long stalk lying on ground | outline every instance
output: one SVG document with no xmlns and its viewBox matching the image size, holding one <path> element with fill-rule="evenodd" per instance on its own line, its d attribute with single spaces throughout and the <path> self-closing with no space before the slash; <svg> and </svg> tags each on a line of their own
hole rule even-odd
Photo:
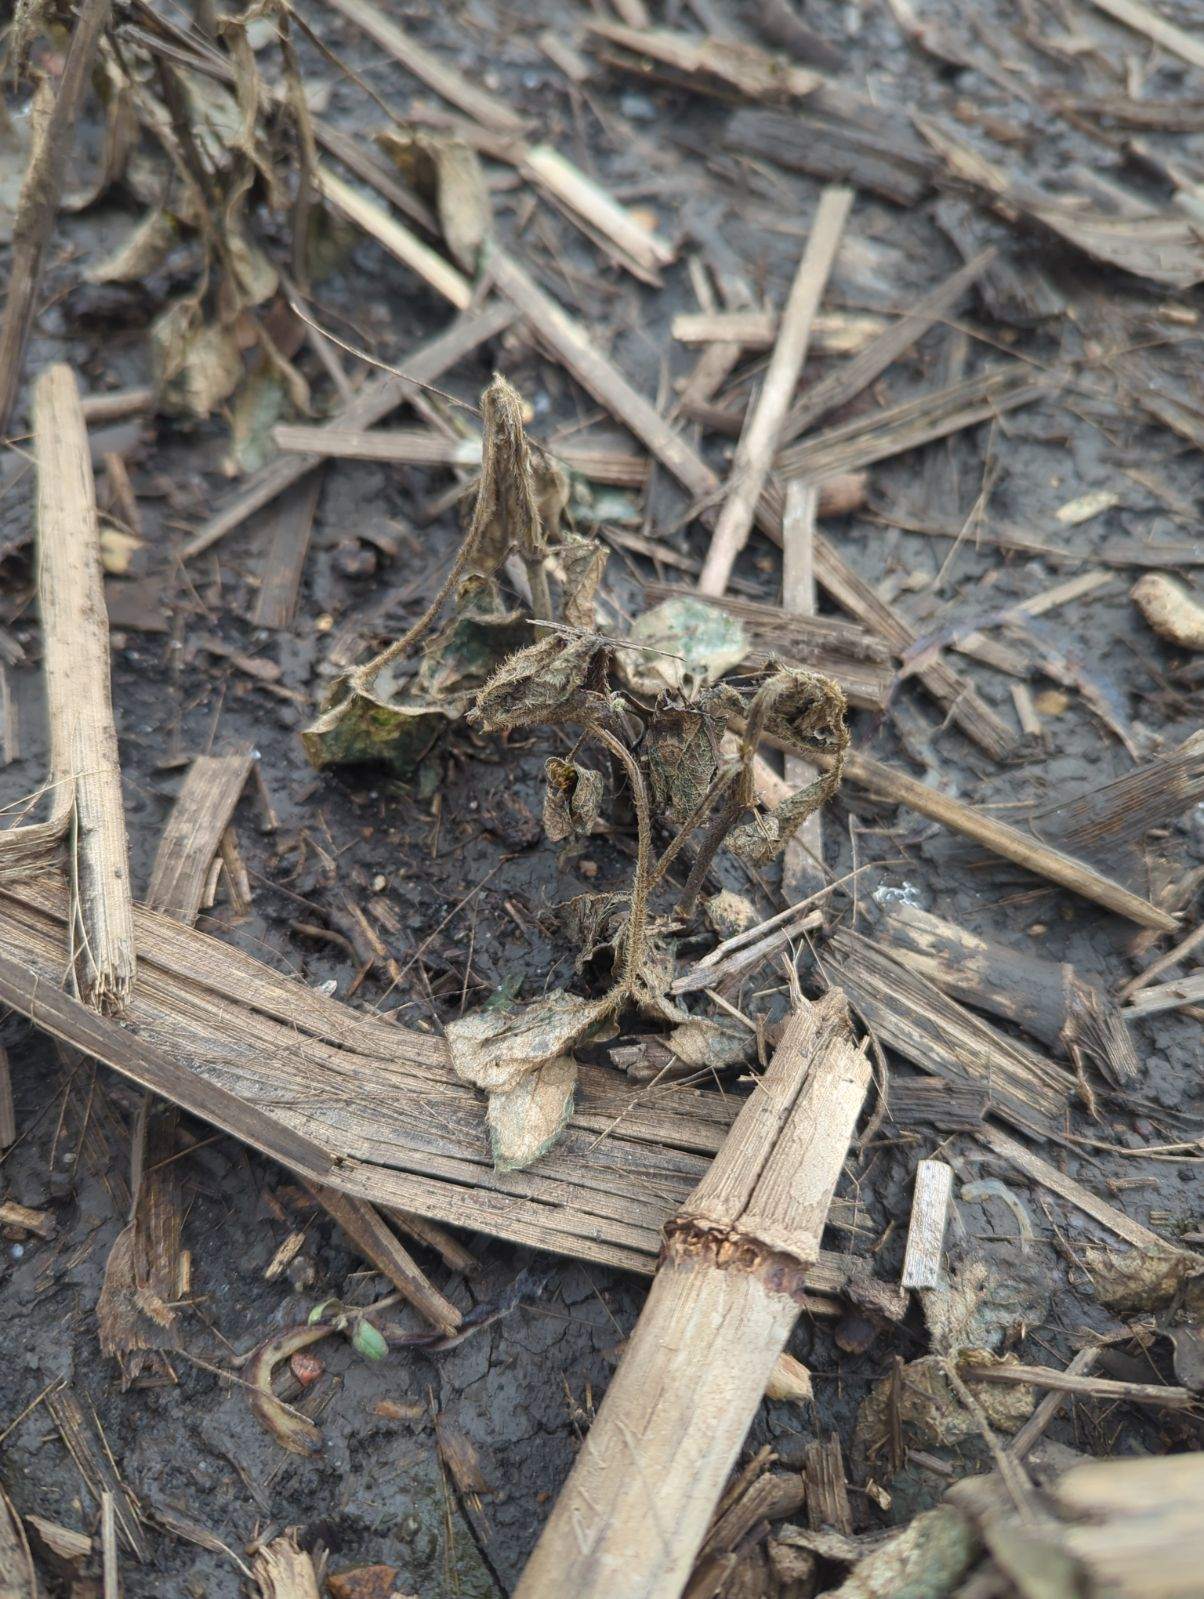
<svg viewBox="0 0 1204 1599">
<path fill-rule="evenodd" d="M 853 199 L 852 190 L 831 187 L 822 193 L 808 244 L 799 265 L 783 313 L 777 341 L 760 394 L 751 409 L 732 466 L 727 494 L 715 527 L 699 583 L 701 594 L 722 595 L 737 557 L 749 537 L 759 497 L 769 475 L 785 416 L 805 360 L 812 323 L 833 265 Z"/>
<path fill-rule="evenodd" d="M 51 817 L 0 835 L 0 882 L 44 871 L 56 856 L 61 839 L 71 833 L 72 928 L 71 965 L 77 968 L 84 997 L 104 1009 L 122 1010 L 132 985 L 135 967 L 130 881 L 116 736 L 110 699 L 109 639 L 99 549 L 99 530 L 88 441 L 73 372 L 62 364 L 44 371 L 35 388 L 35 440 L 38 470 L 37 508 L 38 574 L 49 722 Z"/>
<path fill-rule="evenodd" d="M 965 803 L 928 786 L 904 772 L 852 750 L 845 757 L 844 777 L 858 786 L 925 815 L 985 846 L 995 853 L 1138 924 L 1171 933 L 1179 927 L 1176 918 L 1087 864 Z M 816 765 L 824 766 L 827 756 L 813 757 Z"/>
<path fill-rule="evenodd" d="M 129 1013 L 135 1032 L 98 1016 L 56 988 L 65 957 L 67 897 L 61 886 L 45 881 L 0 890 L 0 999 L 42 1028 L 307 1177 L 380 1205 L 547 1250 L 643 1273 L 654 1270 L 662 1227 L 700 1179 L 731 1124 L 735 1109 L 729 1096 L 675 1087 L 634 1092 L 605 1069 L 581 1067 L 575 1105 L 560 1143 L 532 1169 L 505 1173 L 494 1171 L 477 1092 L 454 1076 L 441 1040 L 377 1021 L 276 972 L 233 947 L 136 906 L 140 966 Z M 893 1319 L 905 1309 L 896 1291 L 874 1278 L 857 1256 L 824 1253 L 810 1276 L 810 1288 L 827 1295 L 849 1292 Z"/>
<path fill-rule="evenodd" d="M 1132 1085 L 1139 1072 L 1132 1039 L 1116 1004 L 1095 985 L 1082 979 L 1068 963 L 1057 962 L 984 939 L 916 907 L 900 905 L 887 911 L 886 920 L 892 955 L 953 996 L 990 1013 L 1014 1022 L 1043 1043 L 1064 1050 L 1076 1061 L 1080 1054 L 1092 1057 L 1115 1086 Z"/>
<path fill-rule="evenodd" d="M 661 1265 L 621 1364 L 516 1591 L 516 1599 L 571 1592 L 579 1599 L 668 1599 L 681 1593 L 728 1474 L 799 1312 L 797 1296 L 806 1280 L 870 1077 L 869 1061 L 851 1043 L 843 997 L 834 991 L 815 1006 L 800 1001 L 761 1085 L 745 1103 L 713 1167 L 668 1226 Z"/>
</svg>

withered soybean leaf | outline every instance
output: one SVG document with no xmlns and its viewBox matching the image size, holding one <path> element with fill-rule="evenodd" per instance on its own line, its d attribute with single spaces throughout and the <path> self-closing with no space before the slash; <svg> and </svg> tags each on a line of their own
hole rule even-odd
<svg viewBox="0 0 1204 1599">
<path fill-rule="evenodd" d="M 561 605 L 561 621 L 586 633 L 595 632 L 597 627 L 595 599 L 608 559 L 607 549 L 596 540 L 569 535 L 558 544 L 556 553 L 564 574 Z"/>
<path fill-rule="evenodd" d="M 252 472 L 263 466 L 277 453 L 272 435 L 274 427 L 289 411 L 289 397 L 278 374 L 265 363 L 243 383 L 230 410 L 230 446 L 223 465 L 231 476 Z"/>
<path fill-rule="evenodd" d="M 745 861 L 762 866 L 775 857 L 807 818 L 833 795 L 840 783 L 843 759 L 849 740 L 846 718 L 847 703 L 842 688 L 830 677 L 801 668 L 778 669 L 757 692 L 769 700 L 763 724 L 765 730 L 800 750 L 834 755 L 836 764 L 770 811 L 760 807 L 730 831 L 726 840 L 727 847 Z"/>
<path fill-rule="evenodd" d="M 521 397 L 505 378 L 496 373 L 480 399 L 484 428 L 481 478 L 472 523 L 474 550 L 472 570 L 491 578 L 513 548 L 530 557 L 543 553 L 544 541 L 537 482 L 524 429 Z"/>
<path fill-rule="evenodd" d="M 586 695 L 605 693 L 605 651 L 595 640 L 549 635 L 504 661 L 481 690 L 468 719 L 484 731 L 493 732 L 539 723 L 549 724 L 571 719 L 582 710 Z"/>
<path fill-rule="evenodd" d="M 627 898 L 610 892 L 580 894 L 555 907 L 553 915 L 555 923 L 578 949 L 575 965 L 578 972 L 603 949 L 613 949 L 625 921 Z"/>
<path fill-rule="evenodd" d="M 715 779 L 720 764 L 719 741 L 724 729 L 703 703 L 696 706 L 658 706 L 650 719 L 642 741 L 642 749 L 649 780 L 654 811 L 679 827 L 695 812 Z"/>
<path fill-rule="evenodd" d="M 612 998 L 588 999 L 555 989 L 533 1001 L 508 1009 L 482 1009 L 449 1022 L 445 1032 L 452 1068 L 461 1079 L 490 1093 L 510 1091 L 528 1074 L 565 1054 L 613 1010 Z"/>
<path fill-rule="evenodd" d="M 742 1025 L 733 1021 L 722 1021 L 705 1018 L 692 1017 L 674 1028 L 666 1042 L 680 1061 L 693 1067 L 719 1070 L 745 1064 L 752 1059 L 755 1049 L 755 1035 Z"/>
<path fill-rule="evenodd" d="M 487 1123 L 494 1166 L 500 1172 L 524 1169 L 551 1148 L 572 1113 L 578 1066 L 570 1055 L 557 1057 L 527 1074 L 511 1089 L 490 1093 L 487 1111 Z"/>
<path fill-rule="evenodd" d="M 454 614 L 432 638 L 426 648 L 416 683 L 422 698 L 440 704 L 454 696 L 467 696 L 480 688 L 506 657 L 530 644 L 533 630 L 523 612 L 506 608 L 494 582 L 473 574 L 459 587 Z"/>
<path fill-rule="evenodd" d="M 570 837 L 588 835 L 599 815 L 603 791 L 603 779 L 599 772 L 556 757 L 550 757 L 545 766 L 546 783 L 543 816 L 545 833 L 550 842 L 559 843 Z"/>
<path fill-rule="evenodd" d="M 437 183 L 437 209 L 441 230 L 451 256 L 464 271 L 474 275 L 477 271 L 481 249 L 492 229 L 492 215 L 489 194 L 480 160 L 475 150 L 461 140 L 447 139 L 439 141 L 436 153 Z"/>
<path fill-rule="evenodd" d="M 206 323 L 194 299 L 186 299 L 170 305 L 154 322 L 150 330 L 152 372 L 161 412 L 203 420 L 234 392 L 244 375 L 244 363 L 233 331 L 216 323 Z"/>
<path fill-rule="evenodd" d="M 691 1020 L 689 1012 L 671 997 L 670 986 L 676 974 L 676 954 L 674 944 L 661 933 L 646 930 L 639 965 L 632 988 L 632 998 L 641 1015 L 673 1026 L 684 1025 Z M 623 942 L 621 937 L 615 941 L 617 949 L 621 954 Z M 625 922 L 621 931 L 627 931 Z"/>
<path fill-rule="evenodd" d="M 753 865 L 763 865 L 774 859 L 802 824 L 826 799 L 834 786 L 830 780 L 830 773 L 822 775 L 783 801 L 771 812 L 759 806 L 750 817 L 734 826 L 725 839 L 726 846 L 741 859 Z"/>
<path fill-rule="evenodd" d="M 636 619 L 629 633 L 629 642 L 642 648 L 621 650 L 619 658 L 620 673 L 634 692 L 653 698 L 666 690 L 678 691 L 687 686 L 698 689 L 712 683 L 741 662 L 748 651 L 749 641 L 744 622 L 713 605 L 689 596 L 669 599 Z"/>
<path fill-rule="evenodd" d="M 151 210 L 138 222 L 113 251 L 91 266 L 84 275 L 87 281 L 95 284 L 140 282 L 157 270 L 180 241 L 181 229 L 175 216 L 160 207 Z"/>
<path fill-rule="evenodd" d="M 828 676 L 799 667 L 778 668 L 774 672 L 769 685 L 777 688 L 765 719 L 765 731 L 790 742 L 797 748 L 842 756 L 848 745 L 849 737 L 846 719 L 847 701 L 841 686 Z"/>
<path fill-rule="evenodd" d="M 382 131 L 376 139 L 418 194 L 434 204 L 443 236 L 452 257 L 465 272 L 476 274 L 481 248 L 492 231 L 492 213 L 488 189 L 479 157 L 472 147 L 460 139 L 408 129 L 402 132 Z"/>
</svg>

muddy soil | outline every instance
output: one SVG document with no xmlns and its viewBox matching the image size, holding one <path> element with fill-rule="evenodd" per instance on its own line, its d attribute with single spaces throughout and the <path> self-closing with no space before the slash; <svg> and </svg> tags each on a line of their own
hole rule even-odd
<svg viewBox="0 0 1204 1599">
<path fill-rule="evenodd" d="M 291 1459 L 265 1435 L 240 1390 L 211 1371 L 332 1295 L 353 1302 L 380 1286 L 281 1169 L 197 1124 L 179 1161 L 193 1271 L 183 1350 L 167 1383 L 124 1391 L 97 1347 L 95 1309 L 105 1262 L 125 1216 L 132 1093 L 107 1070 L 61 1055 L 11 1015 L 0 1032 L 11 1059 L 19 1139 L 0 1165 L 4 1196 L 55 1212 L 54 1240 L 4 1241 L 0 1255 L 0 1472 L 19 1510 L 93 1530 L 96 1510 L 38 1395 L 65 1380 L 97 1423 L 148 1519 L 148 1560 L 122 1562 L 127 1598 L 218 1599 L 244 1591 L 246 1545 L 269 1529 L 295 1526 L 339 1568 L 378 1560 L 398 1569 L 397 1589 L 429 1598 L 506 1594 L 522 1567 L 643 1300 L 640 1281 L 476 1237 L 479 1272 L 461 1278 L 419 1248 L 432 1279 L 461 1307 L 519 1302 L 454 1348 L 436 1355 L 401 1349 L 373 1365 L 336 1338 L 318 1346 L 328 1393 L 319 1459 Z M 187 757 L 250 740 L 278 823 L 249 788 L 234 821 L 254 893 L 242 920 L 220 901 L 200 924 L 281 968 L 413 1026 L 430 1027 L 500 991 L 530 995 L 569 978 L 573 953 L 546 925 L 550 906 L 630 873 L 631 841 L 621 827 L 563 858 L 541 838 L 541 780 L 557 736 L 450 740 L 410 785 L 370 772 L 317 776 L 297 738 L 335 669 L 330 661 L 411 621 L 444 573 L 460 532 L 454 512 L 421 521 L 447 474 L 343 462 L 327 469 L 294 627 L 274 634 L 249 621 L 272 520 L 267 512 L 185 570 L 171 553 L 223 490 L 224 426 L 185 430 L 159 418 L 131 460 L 149 551 L 131 577 L 113 580 L 113 682 L 135 884 L 142 889 Z M 965 519 L 989 475 L 991 515 L 1064 546 L 1064 565 L 889 527 L 867 513 L 831 525 L 843 555 L 927 628 L 998 610 L 1078 571 L 1109 537 L 1184 539 L 1186 530 L 1130 471 L 1154 471 L 1171 494 L 1198 501 L 1196 454 L 1102 391 L 1095 404 L 1048 400 L 872 470 L 873 499 L 923 522 Z M 514 104 L 625 200 L 651 207 L 668 237 L 716 229 L 761 294 L 779 304 L 814 210 L 817 183 L 775 168 L 710 169 L 731 106 L 601 69 L 577 92 L 532 42 L 542 25 L 568 33 L 579 18 L 562 6 L 480 4 L 395 8 L 415 33 Z M 1062 961 L 1113 989 L 1136 969 L 1128 924 L 952 846 L 941 830 L 844 792 L 825 819 L 826 865 L 835 877 L 871 863 L 839 914 L 865 918 L 890 895 Z M 1000 812 L 1092 787 L 1131 768 L 1131 757 L 1073 693 L 1044 700 L 1048 744 L 995 768 L 908 682 L 897 691 L 906 719 L 857 717 L 856 744 L 929 779 Z M 1174 1012 L 1137 1025 L 1141 1104 L 1107 1101 L 1090 1135 L 1122 1147 L 1059 1155 L 1066 1170 L 1168 1235 L 1199 1229 L 1199 1169 L 1126 1155 L 1200 1125 L 1199 1023 Z M 673 314 L 696 307 L 681 265 L 654 291 L 607 266 L 561 215 L 504 186 L 496 196 L 499 223 L 647 394 L 689 369 L 689 354 L 667 334 Z M 1078 1241 L 1105 1236 L 1083 1217 L 984 1159 L 960 1161 L 959 1179 L 1002 1174 L 1026 1205 L 1036 1239 L 1020 1258 L 1011 1211 L 993 1198 L 960 1203 L 950 1250 L 1007 1268 L 1028 1330 L 1015 1347 L 1022 1360 L 1063 1365 L 1083 1329 L 1109 1327 L 1074 1260 Z M 88 289 L 79 274 L 129 226 L 131 207 L 109 203 L 59 226 L 28 366 L 70 359 L 90 390 L 147 381 L 145 327 L 172 287 L 160 278 L 131 292 Z M 1167 679 L 1168 655 L 1133 610 L 1123 568 L 1110 586 L 1043 619 L 1039 629 L 1081 658 L 1145 755 L 1170 747 L 1199 726 L 1199 706 Z M 797 1464 L 808 1439 L 836 1428 L 848 1447 L 859 1402 L 894 1359 L 924 1352 L 922 1323 L 877 1332 L 852 1315 L 838 1323 L 804 1317 L 791 1347 L 814 1373 L 815 1410 L 767 1402 L 749 1438 Z M 860 195 L 829 300 L 844 309 L 898 310 L 959 263 L 929 201 L 906 211 Z M 967 103 L 983 115 L 1014 115 L 1014 105 L 991 80 L 905 49 L 886 9 L 815 5 L 807 19 L 840 52 L 846 76 L 896 105 Z M 0 804 L 31 794 L 46 770 L 38 632 L 32 596 L 29 481 L 10 450 L 0 511 L 4 619 L 26 656 L 6 669 L 20 725 L 20 754 L 0 772 Z M 447 308 L 373 244 L 357 241 L 321 294 L 328 314 L 392 361 L 447 324 Z M 856 1234 L 829 1233 L 827 1247 L 872 1253 L 877 1274 L 897 1278 L 916 1145 L 888 1123 L 840 1189 L 862 1207 Z M 497 364 L 522 388 L 545 438 L 593 416 L 593 403 L 514 335 L 442 381 L 471 401 Z M 1038 262 L 1070 303 L 1101 295 L 1124 327 L 1156 315 L 1162 300 L 1139 282 L 997 229 L 1016 263 Z M 1078 1406 L 1051 1433 L 1090 1453 L 1163 1448 L 1187 1423 Z M 358 971 L 346 948 L 298 930 L 377 895 L 399 928 L 383 935 L 405 976 Z M 380 95 L 400 107 L 414 86 L 347 24 L 313 2 L 303 14 Z M 1043 364 L 1083 346 L 1072 317 L 1018 329 L 976 303 L 970 317 L 996 343 Z M 1020 130 L 1032 169 L 1099 160 L 1098 145 L 1051 114 Z M 381 120 L 360 89 L 305 45 L 305 69 L 329 88 L 329 118 L 362 135 Z M 874 388 L 881 404 L 937 383 L 951 335 L 939 329 Z M 856 1488 L 853 1510 L 867 1529 L 939 1498 L 941 1479 L 909 1466 L 886 1509 Z M 439 1461 L 436 1414 L 474 1446 L 489 1493 L 464 1497 Z M 651 532 L 699 555 L 702 532 L 675 533 L 681 497 L 657 475 Z M 738 569 L 743 584 L 775 600 L 780 554 L 755 538 Z M 1204 807 L 1159 841 L 1180 870 L 1204 857 Z M 636 610 L 648 562 L 614 555 L 608 584 L 619 613 Z M 1060 527 L 1057 507 L 1101 487 L 1118 492 L 1117 506 L 1080 526 Z M 1006 678 L 962 659 L 959 663 L 1005 720 L 1014 716 Z M 203 646 L 205 635 L 280 669 L 270 688 Z M 264 1281 L 275 1248 L 297 1227 L 307 1238 L 291 1279 Z M 753 1011 L 781 1008 L 780 975 L 762 972 L 741 997 Z M 984 38 L 1015 26 L 1013 11 L 984 4 L 971 23 Z M 1152 98 L 1183 93 L 1183 71 L 1163 66 L 1146 87 Z M 162 1529 L 182 1516 L 226 1547 L 206 1549 Z M 1200 355 L 1192 321 L 1175 329 L 1175 367 Z M 732 15 L 756 37 L 752 6 Z"/>
</svg>

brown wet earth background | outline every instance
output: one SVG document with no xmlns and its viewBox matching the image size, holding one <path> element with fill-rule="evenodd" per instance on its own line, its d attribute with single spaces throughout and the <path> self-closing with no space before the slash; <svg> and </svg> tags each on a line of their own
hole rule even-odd
<svg viewBox="0 0 1204 1599">
<path fill-rule="evenodd" d="M 339 1568 L 377 1560 L 396 1568 L 400 1593 L 503 1595 L 515 1582 L 638 1312 L 644 1287 L 633 1278 L 472 1236 L 481 1271 L 463 1278 L 416 1245 L 422 1266 L 459 1307 L 513 1306 L 445 1353 L 399 1348 L 374 1365 L 334 1337 L 317 1346 L 329 1395 L 317 1460 L 285 1456 L 251 1415 L 244 1392 L 209 1371 L 332 1296 L 362 1302 L 381 1286 L 283 1170 L 193 1122 L 180 1164 L 193 1283 L 175 1382 L 123 1392 L 97 1345 L 95 1305 L 109 1249 L 124 1220 L 133 1093 L 108 1070 L 62 1057 L 21 1019 L 8 1015 L 0 1033 L 11 1058 L 19 1139 L 0 1164 L 3 1197 L 55 1213 L 56 1237 L 4 1240 L 0 1254 L 0 1470 L 18 1509 L 93 1531 L 96 1512 L 43 1404 L 22 1415 L 49 1384 L 65 1380 L 91 1414 L 148 1517 L 146 1564 L 122 1560 L 125 1594 L 200 1598 L 244 1591 L 236 1560 L 162 1531 L 156 1518 L 188 1517 L 241 1559 L 254 1536 L 294 1525 Z M 228 438 L 221 422 L 189 429 L 155 418 L 128 457 L 149 548 L 132 578 L 111 580 L 113 681 L 135 888 L 142 889 L 188 757 L 251 740 L 279 825 L 249 786 L 234 820 L 254 899 L 242 921 L 220 900 L 200 924 L 277 967 L 346 998 L 359 966 L 347 948 L 297 932 L 299 922 L 339 928 L 343 904 L 383 897 L 398 930 L 379 929 L 406 978 L 369 971 L 353 1000 L 424 1028 L 500 991 L 529 997 L 572 978 L 572 951 L 546 921 L 556 902 L 630 875 L 630 833 L 622 826 L 563 859 L 541 836 L 543 761 L 564 746 L 553 732 L 500 740 L 454 735 L 407 785 L 374 771 L 315 774 L 297 738 L 331 677 L 330 649 L 369 645 L 411 622 L 444 575 L 460 534 L 454 512 L 420 520 L 448 473 L 343 461 L 327 468 L 294 625 L 274 633 L 249 621 L 273 516 L 265 512 L 185 569 L 172 553 L 231 485 L 219 469 Z M 497 227 L 646 395 L 688 372 L 693 355 L 668 335 L 673 315 L 697 308 L 684 263 L 692 237 L 717 238 L 766 299 L 780 305 L 814 212 L 818 182 L 720 149 L 731 104 L 597 67 L 578 91 L 533 43 L 542 26 L 575 36 L 577 7 L 385 7 L 462 70 L 520 108 L 547 137 L 628 203 L 649 207 L 682 254 L 657 291 L 610 267 L 571 224 L 518 183 L 494 193 Z M 914 522 L 964 520 L 990 475 L 989 517 L 1068 550 L 1059 566 L 967 539 L 958 546 L 859 514 L 824 526 L 845 558 L 928 631 L 994 612 L 1083 570 L 1108 538 L 1187 541 L 1198 534 L 1129 473 L 1148 473 L 1195 513 L 1200 455 L 1101 380 L 1094 396 L 1053 397 L 870 469 L 872 500 Z M 845 789 L 825 815 L 826 866 L 834 877 L 865 869 L 834 912 L 847 925 L 892 894 L 1116 988 L 1135 972 L 1131 925 L 970 851 L 934 825 Z M 961 316 L 977 332 L 970 369 L 1010 351 L 1045 365 L 1083 353 L 1083 305 L 1117 343 L 1141 341 L 1199 403 L 1198 295 L 1160 290 L 984 217 L 978 225 L 1022 272 L 1041 269 L 1068 309 L 1031 326 L 973 294 Z M 856 714 L 854 744 L 1001 815 L 1096 786 L 1132 768 L 1130 755 L 1071 692 L 1044 717 L 1049 743 L 998 767 L 960 736 L 912 680 L 883 719 Z M 805 18 L 838 52 L 841 77 L 896 107 L 964 108 L 967 140 L 996 118 L 1028 171 L 1047 177 L 1078 163 L 1135 182 L 1123 159 L 1056 114 L 905 44 L 886 7 L 809 5 Z M 950 1254 L 998 1260 L 1018 1291 L 1021 1361 L 1064 1366 L 1083 1330 L 1113 1327 L 1074 1264 L 1076 1243 L 1107 1237 L 1083 1216 L 984 1155 L 956 1160 L 958 1182 L 1000 1175 L 1027 1206 L 1037 1240 L 1021 1258 L 1009 1207 L 990 1198 L 957 1204 Z M 58 225 L 26 369 L 69 359 L 88 393 L 148 381 L 145 327 L 180 286 L 167 269 L 136 289 L 87 287 L 79 274 L 121 237 L 139 211 L 118 197 Z M 1176 656 L 1148 630 L 1126 595 L 1135 572 L 1120 568 L 1109 587 L 1047 615 L 1033 629 L 1079 660 L 1145 758 L 1172 747 L 1199 727 L 1200 699 L 1170 676 Z M 876 1329 L 851 1312 L 843 1323 L 803 1317 L 790 1348 L 814 1374 L 815 1410 L 766 1402 L 749 1437 L 797 1467 L 809 1440 L 836 1428 L 847 1445 L 869 1383 L 927 1348 L 921 1319 Z M 897 313 L 959 265 L 933 197 L 903 209 L 860 192 L 824 307 Z M 30 551 L 31 484 L 17 447 L 6 452 L 0 516 L 0 619 L 25 656 L 5 668 L 20 723 L 20 754 L 0 772 L 0 803 L 28 796 L 45 775 L 44 717 Z M 356 239 L 315 297 L 328 324 L 392 362 L 448 324 L 449 307 L 372 242 Z M 1174 1012 L 1135 1024 L 1142 1105 L 1107 1100 L 1091 1135 L 1132 1148 L 1189 1137 L 1202 1118 L 1199 1022 Z M 838 1191 L 861 1207 L 857 1235 L 829 1231 L 825 1247 L 871 1252 L 877 1275 L 898 1281 L 914 1162 L 939 1140 L 903 1136 L 889 1121 Z M 1168 1238 L 1199 1230 L 1200 1166 L 1066 1150 L 1059 1165 Z M 474 401 L 496 364 L 520 387 L 543 439 L 596 414 L 592 400 L 513 332 L 442 379 L 440 387 Z M 1157 1411 L 1069 1405 L 1050 1434 L 1090 1454 L 1200 1446 L 1193 1422 Z M 397 112 L 429 94 L 321 3 L 302 14 Z M 1141 60 L 1149 99 L 1194 100 L 1200 76 L 1090 12 L 1090 31 L 1109 51 Z M 952 334 L 938 327 L 850 408 L 852 415 L 940 384 Z M 929 12 L 985 59 L 1020 51 L 1018 11 L 989 4 Z M 303 41 L 306 78 L 329 86 L 328 120 L 365 138 L 384 120 L 360 90 Z M 942 1479 L 911 1467 L 894 1479 L 889 1513 L 851 1484 L 858 1525 L 872 1529 L 940 1499 Z M 491 1491 L 472 1503 L 439 1463 L 434 1415 L 470 1441 Z M 651 495 L 652 534 L 700 556 L 704 533 L 675 531 L 685 502 L 659 471 Z M 1196 807 L 1156 842 L 1180 874 L 1202 859 L 1204 808 Z M 748 590 L 777 603 L 781 554 L 755 536 L 737 569 Z M 607 583 L 620 610 L 635 614 L 650 562 L 613 553 Z M 1058 526 L 1057 507 L 1098 488 L 1117 492 L 1118 506 L 1075 528 Z M 1045 58 L 1024 47 L 1024 62 L 1053 86 L 1092 71 L 1069 49 Z M 749 1012 L 781 1014 L 783 979 L 766 967 L 742 991 Z M 956 658 L 1004 721 L 1015 720 L 1005 676 Z M 270 690 L 198 642 L 207 636 L 276 669 Z M 265 1282 L 264 1267 L 294 1228 L 307 1234 L 291 1277 Z M 1204 133 L 1173 136 L 1179 158 L 1204 164 Z M 760 42 L 755 7 L 737 7 L 727 21 Z M 630 440 L 604 415 L 590 431 L 630 450 Z M 721 468 L 726 441 L 707 435 L 709 457 Z M 658 21 L 694 28 L 673 6 Z"/>
</svg>

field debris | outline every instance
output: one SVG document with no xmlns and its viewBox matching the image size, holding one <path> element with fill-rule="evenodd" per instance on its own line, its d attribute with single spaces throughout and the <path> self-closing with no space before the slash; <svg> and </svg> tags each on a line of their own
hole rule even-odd
<svg viewBox="0 0 1204 1599">
<path fill-rule="evenodd" d="M 0 1586 L 23 1598 L 257 1592 L 266 1599 L 628 1595 L 628 1599 L 1198 1599 L 1204 1415 L 1204 1105 L 1197 1062 L 1204 1007 L 1204 635 L 1198 505 L 1204 213 L 1204 52 L 1178 15 L 1134 1 L 859 7 L 551 0 L 533 20 L 488 0 L 454 13 L 419 0 L 31 1 L 9 9 L 0 122 L 0 1320 L 20 1327 L 22 1356 L 0 1369 Z"/>
</svg>

